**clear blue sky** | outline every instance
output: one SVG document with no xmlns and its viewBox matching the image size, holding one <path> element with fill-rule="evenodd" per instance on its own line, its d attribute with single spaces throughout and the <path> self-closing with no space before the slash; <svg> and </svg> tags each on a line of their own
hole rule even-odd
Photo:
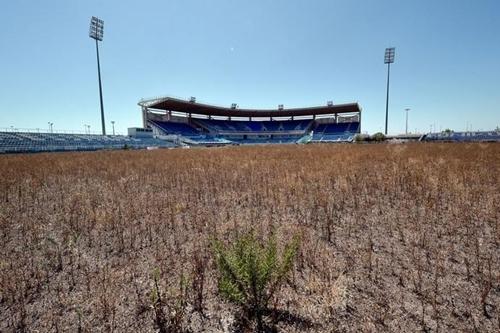
<svg viewBox="0 0 500 333">
<path fill-rule="evenodd" d="M 383 129 L 385 109 L 386 67 L 383 63 L 384 47 L 396 46 L 396 62 L 391 68 L 391 95 L 389 133 L 404 132 L 404 108 L 410 107 L 410 130 L 428 131 L 432 123 L 438 128 L 464 129 L 468 121 L 474 129 L 492 129 L 500 125 L 500 0 L 324 0 L 258 0 L 248 1 L 226 0 L 145 0 L 141 1 L 51 0 L 2 1 L 0 39 L 0 127 L 47 128 L 47 121 L 53 121 L 55 129 L 84 130 L 83 124 L 90 124 L 93 131 L 100 128 L 99 104 L 94 42 L 88 36 L 88 25 L 92 14 L 105 20 L 105 31 L 101 51 L 104 98 L 107 126 L 115 119 L 118 131 L 141 124 L 140 108 L 136 105 L 140 98 L 167 95 L 183 97 L 196 96 L 200 102 L 228 105 L 234 101 L 242 107 L 274 107 L 280 104 L 290 107 L 320 105 L 331 99 L 337 103 L 358 101 L 363 108 L 363 130 L 372 133 Z"/>
</svg>

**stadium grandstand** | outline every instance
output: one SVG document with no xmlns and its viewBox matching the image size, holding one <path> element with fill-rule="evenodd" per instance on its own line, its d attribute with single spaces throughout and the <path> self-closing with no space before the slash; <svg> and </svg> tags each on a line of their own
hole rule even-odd
<svg viewBox="0 0 500 333">
<path fill-rule="evenodd" d="M 143 127 L 152 129 L 155 137 L 170 139 L 175 139 L 185 144 L 194 145 L 258 144 L 281 144 L 318 142 L 352 142 L 361 129 L 361 107 L 356 103 L 334 105 L 331 101 L 322 106 L 299 108 L 284 108 L 283 104 L 274 109 L 240 109 L 236 104 L 226 107 L 211 105 L 197 102 L 193 96 L 188 100 L 171 97 L 160 97 L 151 99 L 141 100 L 138 104 L 142 107 Z"/>
<path fill-rule="evenodd" d="M 128 128 L 128 135 L 101 135 L 85 133 L 43 132 L 39 130 L 22 130 L 10 129 L 0 130 L 0 153 L 19 153 L 69 151 L 87 151 L 109 149 L 125 149 L 170 148 L 184 146 L 201 146 L 257 144 L 278 144 L 334 142 L 353 142 L 355 134 L 360 133 L 361 121 L 361 109 L 357 103 L 333 105 L 332 101 L 323 106 L 300 108 L 284 108 L 282 104 L 275 109 L 240 109 L 236 104 L 226 107 L 198 103 L 194 97 L 188 100 L 170 97 L 163 97 L 147 100 L 141 100 L 138 104 L 142 107 L 143 127 Z"/>
<path fill-rule="evenodd" d="M 463 132 L 445 131 L 437 133 L 429 133 L 423 136 L 423 140 L 428 141 L 437 141 L 460 142 L 496 142 L 500 141 L 500 132 L 498 129 L 494 131 L 465 131 Z"/>
<path fill-rule="evenodd" d="M 48 152 L 65 151 L 87 151 L 109 149 L 145 149 L 150 147 L 169 148 L 179 146 L 173 142 L 150 137 L 135 137 L 120 135 L 104 135 L 82 134 L 54 133 L 45 133 L 25 131 L 4 131 L 0 133 L 0 153 Z"/>
</svg>

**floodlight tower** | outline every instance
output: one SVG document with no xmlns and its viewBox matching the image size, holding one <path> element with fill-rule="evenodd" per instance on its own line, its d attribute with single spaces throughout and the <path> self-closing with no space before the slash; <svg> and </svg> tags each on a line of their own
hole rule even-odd
<svg viewBox="0 0 500 333">
<path fill-rule="evenodd" d="M 395 62 L 394 61 L 395 53 L 395 49 L 396 48 L 392 47 L 390 48 L 386 48 L 385 52 L 384 63 L 388 65 L 387 82 L 387 88 L 386 103 L 386 107 L 385 128 L 385 135 L 387 135 L 388 131 L 388 116 L 389 96 L 389 92 L 390 72 L 390 64 Z"/>
<path fill-rule="evenodd" d="M 101 118 L 102 126 L 102 135 L 106 135 L 105 124 L 103 103 L 102 88 L 101 78 L 99 53 L 98 42 L 103 40 L 103 31 L 104 21 L 98 18 L 93 16 L 91 19 L 89 33 L 89 37 L 95 40 L 96 46 L 97 59 L 98 75 L 99 88 L 100 98 Z"/>
</svg>

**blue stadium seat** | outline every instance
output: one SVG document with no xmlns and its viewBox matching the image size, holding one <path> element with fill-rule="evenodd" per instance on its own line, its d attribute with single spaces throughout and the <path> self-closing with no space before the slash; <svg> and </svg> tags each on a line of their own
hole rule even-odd
<svg viewBox="0 0 500 333">
<path fill-rule="evenodd" d="M 82 151 L 106 149 L 122 149 L 127 147 L 133 149 L 137 149 L 151 147 L 162 147 L 166 148 L 178 146 L 170 141 L 161 140 L 153 138 L 131 138 L 127 136 L 111 136 L 80 134 L 39 133 L 15 132 L 0 132 L 0 153 L 31 152 L 71 151 Z"/>
<path fill-rule="evenodd" d="M 425 136 L 424 140 L 429 141 L 447 141 L 464 142 L 485 141 L 489 141 L 496 142 L 500 141 L 500 132 L 494 131 L 479 131 L 477 132 L 453 132 L 449 133 L 445 132 L 437 133 L 430 133 Z"/>
<path fill-rule="evenodd" d="M 200 132 L 193 127 L 186 123 L 174 122 L 168 122 L 152 121 L 153 124 L 157 126 L 167 134 L 176 134 L 186 136 L 195 136 L 200 134 Z"/>
<path fill-rule="evenodd" d="M 202 119 L 195 119 L 194 121 L 210 131 L 214 133 L 225 132 L 268 132 L 298 131 L 305 131 L 311 124 L 312 120 L 299 120 L 277 121 L 234 121 L 224 120 Z"/>
</svg>

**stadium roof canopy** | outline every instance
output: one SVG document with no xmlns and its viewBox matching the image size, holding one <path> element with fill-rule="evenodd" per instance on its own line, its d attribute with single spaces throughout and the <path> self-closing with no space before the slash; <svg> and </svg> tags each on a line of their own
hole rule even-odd
<svg viewBox="0 0 500 333">
<path fill-rule="evenodd" d="M 356 113 L 362 112 L 358 103 L 354 103 L 308 107 L 300 108 L 255 109 L 244 109 L 229 107 L 224 107 L 200 103 L 193 101 L 188 101 L 171 97 L 162 97 L 148 100 L 141 100 L 138 104 L 143 107 L 150 109 L 155 109 L 169 111 L 216 116 L 245 117 L 270 117 L 293 116 L 302 116 L 327 114 Z"/>
</svg>

